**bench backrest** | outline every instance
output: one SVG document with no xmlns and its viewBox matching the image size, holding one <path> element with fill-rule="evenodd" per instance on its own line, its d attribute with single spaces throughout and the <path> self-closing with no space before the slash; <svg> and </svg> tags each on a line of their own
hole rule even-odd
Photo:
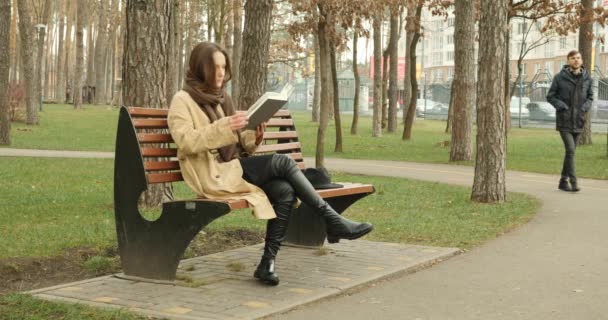
<svg viewBox="0 0 608 320">
<path fill-rule="evenodd" d="M 147 183 L 152 184 L 179 181 L 183 180 L 177 158 L 177 149 L 169 132 L 167 122 L 168 109 L 162 109 L 132 107 L 127 108 L 133 126 L 137 134 L 137 138 L 143 160 Z M 256 149 L 255 154 L 278 153 L 286 154 L 296 161 L 301 169 L 305 168 L 300 144 L 294 122 L 288 110 L 279 110 L 268 122 L 267 128 L 264 134 L 264 143 Z"/>
</svg>

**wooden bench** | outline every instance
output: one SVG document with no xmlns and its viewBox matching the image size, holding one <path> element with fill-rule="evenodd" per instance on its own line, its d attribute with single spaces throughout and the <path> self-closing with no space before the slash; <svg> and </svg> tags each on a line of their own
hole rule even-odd
<svg viewBox="0 0 608 320">
<path fill-rule="evenodd" d="M 124 275 L 130 277 L 161 280 L 174 280 L 179 262 L 192 239 L 209 223 L 235 209 L 248 208 L 246 200 L 226 201 L 218 201 L 201 198 L 164 202 L 160 217 L 153 222 L 142 217 L 138 208 L 138 200 L 149 184 L 168 183 L 182 181 L 179 163 L 176 157 L 177 149 L 168 131 L 167 120 L 168 110 L 132 107 L 122 107 L 120 111 L 116 138 L 114 184 L 115 216 L 118 244 Z M 281 110 L 269 121 L 264 137 L 264 143 L 256 149 L 256 154 L 277 153 L 287 154 L 295 160 L 301 169 L 305 168 L 300 144 L 293 120 L 288 110 Z M 322 246 L 326 237 L 324 221 L 307 205 L 301 204 L 292 214 L 285 242 L 294 245 L 315 247 Z M 374 192 L 374 186 L 367 184 L 344 183 L 344 188 L 320 190 L 316 191 L 340 214 L 357 200 Z"/>
</svg>

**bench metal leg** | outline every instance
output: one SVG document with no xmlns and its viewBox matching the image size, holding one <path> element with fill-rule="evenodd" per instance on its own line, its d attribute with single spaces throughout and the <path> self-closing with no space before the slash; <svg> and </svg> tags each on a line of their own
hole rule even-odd
<svg viewBox="0 0 608 320">
<path fill-rule="evenodd" d="M 323 246 L 326 238 L 326 228 L 324 220 L 318 214 L 315 210 L 306 204 L 302 203 L 299 207 L 292 212 L 286 237 L 285 244 L 290 245 L 313 247 L 318 247 Z M 356 201 L 370 194 L 371 193 L 363 193 L 330 198 L 324 199 L 331 205 L 334 210 L 340 214 Z"/>
<path fill-rule="evenodd" d="M 224 203 L 203 202 L 193 201 L 178 201 L 164 204 L 161 217 L 155 221 L 150 221 L 143 219 L 137 210 L 127 212 L 117 212 L 117 233 L 122 266 L 125 275 L 160 280 L 174 280 L 179 262 L 192 239 L 207 225 L 217 218 L 230 212 L 229 206 Z"/>
</svg>

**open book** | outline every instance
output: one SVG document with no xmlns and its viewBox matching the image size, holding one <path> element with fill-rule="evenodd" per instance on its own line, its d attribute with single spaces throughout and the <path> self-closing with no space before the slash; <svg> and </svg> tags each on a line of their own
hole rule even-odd
<svg viewBox="0 0 608 320">
<path fill-rule="evenodd" d="M 286 84 L 283 88 L 280 93 L 272 92 L 267 92 L 258 99 L 247 111 L 247 116 L 249 121 L 245 129 L 255 130 L 258 125 L 268 120 L 282 107 L 287 103 L 289 97 L 295 88 L 291 84 Z"/>
</svg>

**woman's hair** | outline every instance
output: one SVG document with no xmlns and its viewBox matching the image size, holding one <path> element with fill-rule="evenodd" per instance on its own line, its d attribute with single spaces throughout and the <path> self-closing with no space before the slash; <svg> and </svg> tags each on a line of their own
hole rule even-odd
<svg viewBox="0 0 608 320">
<path fill-rule="evenodd" d="M 576 50 L 570 50 L 572 51 L 568 52 L 567 57 L 568 60 L 569 58 L 578 54 L 580 54 L 580 52 Z"/>
<path fill-rule="evenodd" d="M 202 42 L 194 47 L 190 55 L 188 71 L 186 77 L 189 78 L 194 78 L 208 85 L 213 84 L 215 77 L 215 65 L 213 59 L 213 54 L 216 52 L 220 52 L 224 55 L 226 62 L 226 69 L 224 79 L 224 83 L 231 79 L 231 66 L 230 59 L 226 51 L 222 47 L 215 43 L 209 42 Z"/>
</svg>

